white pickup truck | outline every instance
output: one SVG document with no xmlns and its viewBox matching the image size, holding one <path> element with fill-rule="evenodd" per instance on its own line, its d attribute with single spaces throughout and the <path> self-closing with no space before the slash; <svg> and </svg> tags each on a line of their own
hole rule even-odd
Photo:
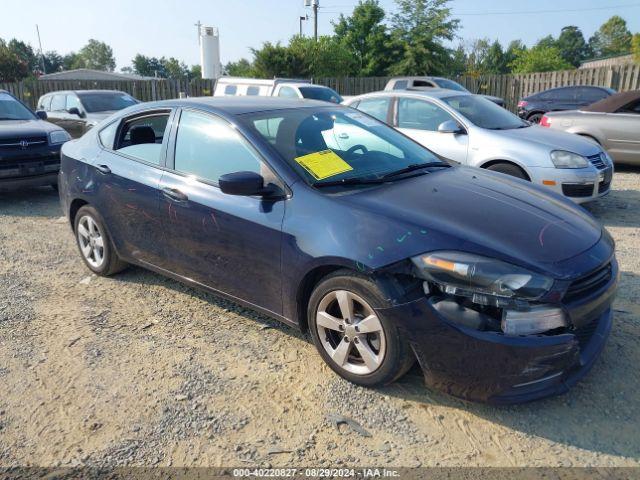
<svg viewBox="0 0 640 480">
<path fill-rule="evenodd" d="M 277 79 L 259 79 L 235 77 L 223 77 L 217 80 L 214 92 L 214 96 L 272 96 L 290 98 L 301 98 L 319 100 L 334 103 L 340 103 L 344 100 L 339 94 L 329 87 L 313 84 L 307 80 Z"/>
</svg>

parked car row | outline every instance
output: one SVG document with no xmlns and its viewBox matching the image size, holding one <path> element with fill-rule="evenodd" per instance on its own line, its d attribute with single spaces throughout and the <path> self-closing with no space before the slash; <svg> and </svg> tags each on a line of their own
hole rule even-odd
<svg viewBox="0 0 640 480">
<path fill-rule="evenodd" d="M 319 354 L 336 373 L 357 384 L 371 386 L 389 383 L 401 377 L 417 360 L 430 386 L 460 397 L 495 403 L 517 403 L 564 392 L 589 371 L 605 344 L 611 328 L 613 302 L 619 276 L 612 237 L 577 202 L 596 199 L 610 190 L 614 164 L 601 144 L 578 135 L 554 130 L 554 113 L 544 126 L 532 125 L 488 99 L 462 90 L 416 85 L 402 89 L 393 81 L 385 91 L 347 99 L 345 105 L 302 98 L 308 83 L 278 80 L 258 83 L 229 78 L 215 97 L 131 104 L 101 121 L 86 121 L 85 134 L 72 142 L 64 129 L 42 121 L 64 100 L 84 118 L 95 112 L 87 92 L 56 92 L 43 99 L 37 116 L 7 93 L 6 114 L 49 130 L 46 146 L 52 155 L 60 151 L 59 196 L 85 265 L 97 275 L 114 275 L 131 263 L 226 297 L 310 333 Z M 617 109 L 635 110 L 632 97 Z M 296 96 L 280 95 L 284 88 L 297 88 Z"/>
</svg>

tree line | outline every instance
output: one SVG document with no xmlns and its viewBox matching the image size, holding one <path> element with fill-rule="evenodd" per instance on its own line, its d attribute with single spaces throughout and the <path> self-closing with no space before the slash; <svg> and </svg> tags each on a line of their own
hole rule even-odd
<svg viewBox="0 0 640 480">
<path fill-rule="evenodd" d="M 377 0 L 360 0 L 350 16 L 341 15 L 333 24 L 333 33 L 315 39 L 297 35 L 284 44 L 280 42 L 265 42 L 258 48 L 251 49 L 252 58 L 228 63 L 224 69 L 229 75 L 267 78 L 280 77 L 336 77 L 353 76 L 432 75 L 448 76 L 538 72 L 575 68 L 586 59 L 632 53 L 640 64 L 640 33 L 632 34 L 621 16 L 612 16 L 587 40 L 578 26 L 564 26 L 556 37 L 548 35 L 529 48 L 519 39 L 504 45 L 498 41 L 485 38 L 462 42 L 455 49 L 448 46 L 458 38 L 460 20 L 452 17 L 449 0 L 396 0 L 396 10 L 390 16 Z M 40 55 L 28 44 L 17 39 L 5 41 L 0 38 L 0 81 L 14 81 L 47 73 L 80 68 L 113 71 L 116 66 L 112 48 L 104 42 L 92 39 L 78 51 L 63 55 L 53 50 Z M 182 61 L 173 57 L 153 57 L 137 54 L 122 71 L 149 77 L 190 79 L 200 77 L 200 65 L 188 66 Z"/>
</svg>

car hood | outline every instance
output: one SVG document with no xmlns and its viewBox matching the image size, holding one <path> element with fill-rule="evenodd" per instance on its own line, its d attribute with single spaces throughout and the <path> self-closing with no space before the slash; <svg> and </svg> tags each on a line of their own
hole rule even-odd
<svg viewBox="0 0 640 480">
<path fill-rule="evenodd" d="M 521 128 L 495 131 L 503 138 L 508 137 L 514 140 L 536 144 L 550 150 L 566 150 L 584 156 L 589 156 L 598 154 L 602 149 L 590 141 L 577 135 L 536 125 L 532 125 L 526 128 Z"/>
<path fill-rule="evenodd" d="M 503 98 L 489 95 L 483 95 L 481 96 L 495 103 L 502 104 L 504 104 L 504 100 Z"/>
<path fill-rule="evenodd" d="M 33 119 L 35 120 L 0 120 L 0 138 L 32 137 L 41 135 L 45 135 L 52 131 L 61 130 L 61 128 L 45 121 Z"/>
<path fill-rule="evenodd" d="M 565 274 L 561 267 L 554 268 L 558 263 L 576 256 L 594 246 L 602 237 L 602 228 L 585 210 L 560 196 L 528 183 L 502 174 L 464 167 L 453 167 L 417 177 L 365 190 L 341 198 L 359 210 L 353 221 L 372 223 L 370 216 L 376 216 L 373 222 L 377 227 L 362 233 L 372 242 L 377 242 L 369 256 L 372 266 L 379 258 L 373 258 L 381 251 L 388 263 L 429 251 L 447 249 L 467 251 L 487 255 L 541 271 L 555 272 L 558 278 Z"/>
</svg>

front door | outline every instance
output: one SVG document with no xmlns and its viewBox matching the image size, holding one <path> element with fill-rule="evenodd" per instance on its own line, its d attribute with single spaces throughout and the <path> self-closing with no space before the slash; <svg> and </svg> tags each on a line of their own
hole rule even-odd
<svg viewBox="0 0 640 480">
<path fill-rule="evenodd" d="M 261 197 L 235 196 L 223 194 L 217 185 L 220 175 L 241 171 L 259 172 L 265 179 L 265 183 L 279 185 L 279 181 L 249 143 L 226 120 L 211 114 L 195 110 L 183 110 L 178 125 L 174 147 L 170 148 L 171 168 L 161 179 L 161 215 L 169 270 L 219 291 L 279 314 L 282 310 L 281 289 L 281 232 L 286 200 L 266 200 Z"/>
<path fill-rule="evenodd" d="M 397 128 L 403 133 L 437 154 L 445 158 L 461 164 L 467 164 L 468 134 L 441 133 L 437 130 L 441 123 L 448 121 L 455 121 L 459 123 L 453 116 L 441 107 L 427 100 L 402 97 L 398 99 L 396 122 Z"/>
</svg>

